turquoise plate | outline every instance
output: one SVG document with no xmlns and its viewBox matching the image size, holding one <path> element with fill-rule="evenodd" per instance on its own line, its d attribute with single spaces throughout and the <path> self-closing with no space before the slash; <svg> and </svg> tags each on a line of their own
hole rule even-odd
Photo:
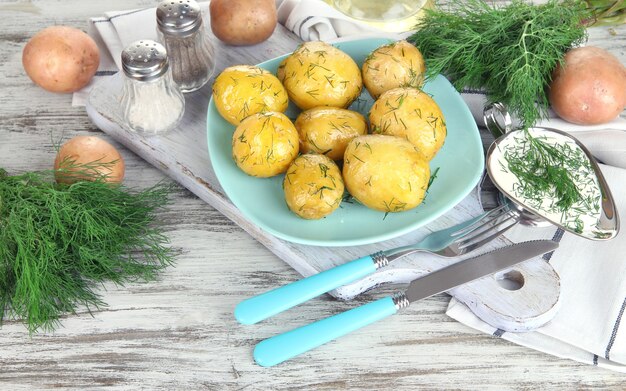
<svg viewBox="0 0 626 391">
<path fill-rule="evenodd" d="M 440 168 L 423 203 L 414 209 L 403 212 L 387 214 L 369 209 L 355 201 L 351 203 L 343 202 L 340 207 L 330 215 L 320 220 L 303 220 L 289 210 L 284 199 L 282 187 L 283 175 L 271 178 L 257 178 L 246 175 L 236 165 L 231 156 L 231 139 L 235 128 L 220 116 L 212 99 L 208 104 L 207 133 L 209 156 L 216 175 L 226 194 L 248 220 L 281 239 L 302 244 L 322 246 L 349 246 L 373 243 L 396 237 L 416 229 L 434 220 L 452 208 L 466 196 L 478 182 L 483 171 L 484 163 L 482 144 L 476 124 L 468 108 L 458 93 L 445 77 L 440 76 L 424 85 L 424 91 L 431 94 L 442 110 L 446 121 L 448 134 L 444 146 L 430 163 L 431 171 Z M 338 43 L 337 47 L 347 53 L 361 66 L 367 55 L 379 46 L 391 42 L 387 39 L 369 39 Z M 366 115 L 374 102 L 364 88 L 360 97 L 350 108 Z M 285 55 L 258 65 L 274 73 Z M 294 120 L 300 110 L 291 104 L 286 114 Z"/>
</svg>

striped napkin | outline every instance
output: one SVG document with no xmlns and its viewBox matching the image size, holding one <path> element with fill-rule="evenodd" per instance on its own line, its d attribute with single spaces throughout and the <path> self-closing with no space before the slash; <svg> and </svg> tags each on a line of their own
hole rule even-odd
<svg viewBox="0 0 626 391">
<path fill-rule="evenodd" d="M 548 261 L 561 276 L 561 310 L 551 322 L 535 331 L 523 333 L 504 332 L 485 323 L 475 316 L 464 304 L 452 299 L 447 310 L 449 316 L 470 327 L 540 351 L 626 373 L 626 314 L 626 234 L 622 233 L 609 242 L 594 242 L 568 234 L 554 228 L 529 228 L 518 226 L 507 235 L 513 241 L 548 238 L 560 241 L 561 245 Z M 320 0 L 277 0 L 279 22 L 303 39 L 331 41 L 339 39 L 363 38 L 367 34 L 389 35 L 350 19 Z M 618 119 L 608 124 L 592 127 L 577 127 L 553 116 L 539 124 L 570 132 L 582 141 L 603 164 L 602 169 L 611 188 L 621 216 L 626 219 L 626 119 Z M 89 32 L 101 49 L 101 64 L 93 82 L 116 73 L 119 68 L 119 56 L 124 47 L 137 39 L 156 39 L 155 8 L 111 13 L 90 19 Z M 482 109 L 487 99 L 479 92 L 467 91 L 462 95 L 478 122 L 482 126 Z M 87 87 L 74 95 L 74 105 L 84 105 L 91 87 Z M 207 3 L 201 3 L 206 16 Z"/>
<path fill-rule="evenodd" d="M 548 260 L 561 279 L 561 308 L 551 322 L 531 332 L 523 333 L 513 333 L 500 330 L 480 320 L 463 304 L 452 298 L 446 314 L 462 323 L 479 330 L 546 353 L 626 373 L 626 319 L 622 322 L 626 305 L 626 235 L 623 230 L 609 242 L 597 242 L 585 239 L 553 227 L 543 228 L 517 226 L 505 235 L 514 242 L 538 239 L 552 239 L 560 242 L 560 246 Z M 620 217 L 626 217 L 626 119 L 620 118 L 606 124 L 594 126 L 578 126 L 559 119 L 551 112 L 552 118 L 540 121 L 537 125 L 566 131 L 581 141 L 600 162 L 601 169 L 609 185 Z M 478 92 L 463 94 L 477 122 L 482 125 L 482 109 L 486 102 L 486 97 Z"/>
</svg>

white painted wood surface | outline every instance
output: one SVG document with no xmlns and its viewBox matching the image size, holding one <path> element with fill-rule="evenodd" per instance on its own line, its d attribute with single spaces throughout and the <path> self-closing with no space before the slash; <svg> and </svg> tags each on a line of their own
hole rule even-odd
<svg viewBox="0 0 626 391">
<path fill-rule="evenodd" d="M 215 75 L 204 88 L 186 97 L 185 115 L 175 129 L 165 134 L 150 135 L 131 132 L 125 129 L 123 117 L 119 106 L 121 79 L 117 77 L 102 78 L 90 95 L 86 110 L 91 121 L 100 129 L 181 184 L 236 223 L 301 274 L 308 276 L 382 249 L 388 249 L 413 244 L 430 233 L 464 221 L 481 212 L 476 192 L 472 192 L 464 201 L 447 213 L 445 219 L 438 219 L 425 227 L 400 237 L 371 245 L 346 247 L 324 247 L 303 245 L 282 240 L 266 232 L 253 223 L 233 205 L 222 188 L 213 170 L 207 151 L 206 134 L 207 130 L 206 117 L 213 79 L 226 67 L 239 64 L 256 64 L 293 50 L 301 41 L 279 24 L 271 38 L 253 49 L 245 47 L 227 47 L 215 39 L 216 52 L 227 54 L 217 57 Z M 466 304 L 488 324 L 507 331 L 525 331 L 541 326 L 551 319 L 556 312 L 559 293 L 559 279 L 549 264 L 538 259 L 533 262 L 539 267 L 526 270 L 526 266 L 520 266 L 528 283 L 515 291 L 502 289 L 492 277 L 454 289 L 454 296 Z M 350 299 L 366 290 L 383 284 L 408 282 L 422 275 L 456 261 L 456 259 L 440 258 L 425 254 L 416 254 L 403 258 L 365 278 L 338 288 L 330 294 L 342 299 Z M 488 247 L 503 245 L 503 239 Z"/>
<path fill-rule="evenodd" d="M 117 389 L 349 389 L 523 389 L 622 388 L 625 376 L 548 356 L 469 329 L 444 316 L 448 295 L 439 295 L 409 308 L 402 314 L 334 342 L 279 367 L 266 370 L 255 365 L 250 357 L 253 345 L 263 338 L 347 309 L 393 291 L 387 288 L 366 293 L 353 302 L 338 302 L 326 296 L 252 327 L 237 325 L 231 314 L 234 305 L 244 298 L 298 278 L 296 272 L 228 219 L 182 188 L 174 196 L 172 208 L 162 214 L 174 246 L 182 251 L 176 267 L 168 270 L 157 283 L 133 284 L 124 287 L 106 286 L 103 295 L 109 307 L 92 315 L 85 313 L 66 317 L 58 332 L 30 337 L 20 323 L 9 322 L 0 329 L 0 388 L 9 390 L 53 388 L 83 389 L 94 387 Z M 12 172 L 49 168 L 55 155 L 51 139 L 82 134 L 97 134 L 110 140 L 90 123 L 84 110 L 70 107 L 71 96 L 48 93 L 32 85 L 21 69 L 21 49 L 29 37 L 50 24 L 66 24 L 85 29 L 87 18 L 107 10 L 153 6 L 157 2 L 111 0 L 105 3 L 70 1 L 0 2 L 0 12 L 4 22 L 0 32 L 0 87 L 0 166 Z M 162 173 L 120 145 L 127 164 L 127 185 L 145 187 L 163 178 Z M 624 59 L 626 29 L 618 28 L 613 36 L 606 30 L 592 32 L 593 42 L 610 49 Z"/>
</svg>

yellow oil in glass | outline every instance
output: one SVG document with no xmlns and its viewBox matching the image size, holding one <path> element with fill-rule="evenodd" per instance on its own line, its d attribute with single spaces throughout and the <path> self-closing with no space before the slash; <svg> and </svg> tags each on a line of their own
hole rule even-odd
<svg viewBox="0 0 626 391">
<path fill-rule="evenodd" d="M 434 7 L 434 0 L 398 0 L 394 1 L 386 0 L 324 0 L 339 11 L 354 19 L 368 24 L 379 29 L 390 32 L 402 32 L 413 30 L 418 22 L 424 15 L 424 10 L 430 8 Z"/>
</svg>

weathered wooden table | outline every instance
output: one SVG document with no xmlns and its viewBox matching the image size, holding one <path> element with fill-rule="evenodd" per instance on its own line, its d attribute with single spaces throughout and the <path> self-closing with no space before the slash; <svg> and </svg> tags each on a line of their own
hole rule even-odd
<svg viewBox="0 0 626 391">
<path fill-rule="evenodd" d="M 121 286 L 106 285 L 103 295 L 109 307 L 91 315 L 87 312 L 63 318 L 63 327 L 53 333 L 30 336 L 21 324 L 8 322 L 0 330 L 0 390 L 59 388 L 82 389 L 97 387 L 116 389 L 208 389 L 212 390 L 249 389 L 445 389 L 572 389 L 601 388 L 623 389 L 626 376 L 539 353 L 469 329 L 444 315 L 449 296 L 441 295 L 419 302 L 400 315 L 371 326 L 275 368 L 261 368 L 252 362 L 252 348 L 258 341 L 291 328 L 340 312 L 391 291 L 383 288 L 364 295 L 352 303 L 339 302 L 327 296 L 312 301 L 299 308 L 252 327 L 239 326 L 232 317 L 232 308 L 242 299 L 300 277 L 297 273 L 228 219 L 181 187 L 174 195 L 172 207 L 161 215 L 174 246 L 182 251 L 175 268 L 168 269 L 156 283 Z M 0 15 L 3 21 L 0 33 L 0 165 L 11 173 L 50 168 L 55 155 L 51 139 L 89 133 L 108 138 L 90 123 L 83 108 L 70 107 L 71 96 L 48 93 L 32 84 L 21 68 L 21 50 L 32 34 L 49 25 L 62 24 L 86 29 L 87 18 L 109 10 L 155 6 L 155 0 L 68 1 L 0 1 Z M 118 144 L 127 164 L 126 184 L 136 187 L 148 186 L 164 178 L 160 172 Z M 590 35 L 594 44 L 610 49 L 623 59 L 626 55 L 626 28 L 594 30 Z"/>
</svg>

